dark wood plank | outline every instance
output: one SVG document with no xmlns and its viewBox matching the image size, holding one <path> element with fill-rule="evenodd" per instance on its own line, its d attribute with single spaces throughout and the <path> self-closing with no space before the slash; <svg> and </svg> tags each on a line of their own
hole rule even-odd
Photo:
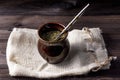
<svg viewBox="0 0 120 80">
<path fill-rule="evenodd" d="M 9 76 L 7 63 L 6 60 L 6 51 L 7 41 L 10 34 L 10 33 L 14 27 L 23 28 L 29 28 L 36 29 L 43 24 L 49 22 L 57 22 L 66 25 L 73 17 L 85 4 L 89 2 L 91 4 L 90 6 L 84 14 L 86 16 L 81 17 L 73 27 L 74 28 L 78 29 L 82 29 L 82 27 L 90 27 L 88 28 L 95 27 L 99 27 L 102 29 L 103 33 L 103 35 L 109 55 L 117 56 L 119 58 L 115 61 L 112 61 L 111 66 L 112 67 L 108 70 L 102 70 L 94 73 L 92 72 L 86 75 L 80 76 L 68 76 L 52 79 L 47 79 L 50 80 L 120 80 L 120 68 L 119 70 L 120 64 L 120 4 L 119 6 L 120 0 L 0 0 L 0 80 L 41 80 L 36 78 L 22 77 L 13 77 Z"/>
<path fill-rule="evenodd" d="M 85 26 L 90 27 L 100 27 L 103 31 L 103 36 L 105 40 L 105 41 L 109 54 L 114 56 L 118 56 L 118 59 L 116 61 L 112 61 L 111 69 L 109 70 L 103 70 L 93 73 L 92 72 L 86 75 L 82 76 L 72 76 L 68 77 L 68 76 L 57 78 L 58 79 L 63 80 L 67 80 L 71 79 L 76 80 L 80 80 L 78 79 L 85 80 L 97 79 L 100 80 L 104 79 L 107 80 L 111 80 L 116 79 L 116 80 L 120 79 L 120 68 L 119 70 L 120 62 L 120 29 L 120 25 L 119 20 L 120 22 L 120 17 L 119 15 L 117 16 L 84 16 L 79 20 L 77 22 L 73 27 L 74 28 L 80 29 Z M 49 16 L 31 15 L 27 15 L 29 16 L 23 15 L 10 15 L 6 16 L 0 16 L 0 51 L 0 79 L 3 80 L 33 80 L 31 79 L 39 80 L 35 78 L 21 77 L 14 78 L 9 76 L 8 71 L 8 69 L 6 61 L 6 49 L 7 41 L 11 31 L 14 27 L 23 28 L 29 28 L 36 29 L 43 24 L 49 22 L 57 22 L 61 23 L 65 25 L 74 17 L 72 16 Z M 56 78 L 54 79 L 56 80 Z M 53 80 L 52 78 L 51 80 Z"/>
<path fill-rule="evenodd" d="M 6 0 L 1 0 L 0 3 L 0 14 L 3 15 L 21 15 L 19 14 L 24 15 L 30 15 L 34 14 L 47 15 L 75 15 L 85 4 L 90 3 L 91 5 L 88 10 L 86 14 L 84 15 L 115 15 L 115 14 L 119 15 L 120 13 L 120 4 L 119 6 L 120 1 L 118 0 L 113 1 L 115 0 L 10 0 L 12 1 Z"/>
<path fill-rule="evenodd" d="M 74 17 L 72 16 L 41 16 L 37 15 L 25 16 L 20 15 L 18 16 L 0 16 L 0 26 L 1 24 L 0 29 L 3 30 L 12 30 L 14 26 L 15 27 L 25 27 L 32 28 L 36 29 L 43 24 L 49 22 L 57 22 L 62 24 L 67 25 L 69 21 Z M 120 29 L 119 24 L 120 26 L 119 20 L 120 22 L 120 17 L 119 15 L 117 16 L 87 16 L 81 17 L 74 26 L 73 28 L 78 28 L 80 29 L 85 26 L 86 27 L 100 27 L 103 31 L 103 32 L 111 34 L 118 34 L 120 33 Z"/>
</svg>

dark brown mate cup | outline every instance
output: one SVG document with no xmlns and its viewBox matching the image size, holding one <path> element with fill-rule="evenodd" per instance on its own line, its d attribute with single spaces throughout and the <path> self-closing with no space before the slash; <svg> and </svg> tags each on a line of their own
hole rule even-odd
<svg viewBox="0 0 120 80">
<path fill-rule="evenodd" d="M 69 50 L 69 43 L 67 38 L 68 32 L 65 32 L 63 35 L 65 36 L 60 39 L 56 41 L 52 40 L 54 41 L 48 41 L 44 40 L 41 36 L 42 36 L 42 32 L 43 33 L 50 30 L 55 29 L 60 31 L 60 32 L 66 27 L 64 25 L 57 23 L 49 23 L 45 24 L 38 29 L 39 40 L 38 41 L 38 50 L 41 56 L 49 63 L 53 64 L 61 62 L 65 59 L 68 54 Z"/>
</svg>

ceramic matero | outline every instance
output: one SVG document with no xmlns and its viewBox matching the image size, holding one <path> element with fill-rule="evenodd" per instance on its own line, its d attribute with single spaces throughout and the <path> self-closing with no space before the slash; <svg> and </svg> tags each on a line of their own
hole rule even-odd
<svg viewBox="0 0 120 80">
<path fill-rule="evenodd" d="M 65 27 L 64 25 L 57 23 L 48 23 L 46 24 L 45 24 L 39 28 L 38 33 L 39 37 L 38 46 L 38 50 L 41 56 L 49 63 L 58 63 L 64 60 L 66 57 L 69 51 L 69 43 L 67 38 L 68 32 L 66 32 L 62 35 L 60 39 L 56 41 L 54 40 L 53 40 Z"/>
</svg>

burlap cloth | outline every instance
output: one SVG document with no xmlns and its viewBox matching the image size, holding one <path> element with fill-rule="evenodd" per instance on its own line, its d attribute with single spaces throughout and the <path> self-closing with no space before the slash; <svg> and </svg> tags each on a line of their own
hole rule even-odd
<svg viewBox="0 0 120 80">
<path fill-rule="evenodd" d="M 40 78 L 45 78 L 58 77 L 68 75 L 82 75 L 87 73 L 91 71 L 96 71 L 100 69 L 109 69 L 110 67 L 110 62 L 112 58 L 108 56 L 107 52 L 103 38 L 101 34 L 101 30 L 98 28 L 90 28 L 92 29 L 85 28 L 81 29 L 83 30 L 78 30 L 76 29 L 69 32 L 68 38 L 70 45 L 70 49 L 69 54 L 64 61 L 58 64 L 50 64 L 45 61 L 41 56 L 38 51 L 37 47 L 37 43 L 39 38 L 37 32 L 38 31 L 34 29 L 20 28 L 14 28 L 10 35 L 9 39 L 8 40 L 6 52 L 8 68 L 9 68 L 9 74 L 12 76 L 26 76 Z"/>
</svg>

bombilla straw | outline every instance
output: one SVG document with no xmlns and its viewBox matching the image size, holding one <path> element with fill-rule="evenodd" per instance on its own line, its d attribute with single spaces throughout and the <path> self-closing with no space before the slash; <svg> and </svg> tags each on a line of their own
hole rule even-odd
<svg viewBox="0 0 120 80">
<path fill-rule="evenodd" d="M 59 34 L 58 35 L 55 39 L 56 40 L 58 40 L 64 32 L 68 31 L 71 27 L 77 20 L 81 15 L 82 17 L 83 11 L 91 4 L 88 3 L 76 16 L 69 22 L 67 26 L 63 29 L 61 33 Z"/>
</svg>

